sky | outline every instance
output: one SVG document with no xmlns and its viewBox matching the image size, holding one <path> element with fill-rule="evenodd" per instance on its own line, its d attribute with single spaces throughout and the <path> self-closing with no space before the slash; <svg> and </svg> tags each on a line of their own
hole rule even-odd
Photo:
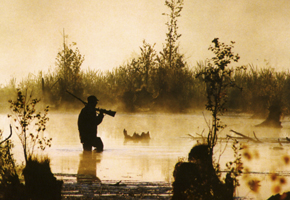
<svg viewBox="0 0 290 200">
<path fill-rule="evenodd" d="M 63 44 L 63 30 L 67 36 L 66 40 L 68 44 L 76 42 L 81 54 L 86 57 L 81 69 L 85 70 L 88 68 L 105 71 L 118 67 L 140 52 L 143 40 L 152 45 L 156 43 L 155 49 L 158 53 L 165 42 L 167 28 L 165 24 L 168 19 L 162 13 L 170 11 L 164 4 L 166 0 L 1 0 L 0 15 L 0 84 L 7 84 L 12 77 L 18 80 L 35 75 L 40 71 L 46 72 L 55 69 L 55 59 Z M 267 62 L 278 70 L 288 70 L 290 66 L 290 22 L 290 0 L 184 0 L 183 10 L 178 21 L 178 32 L 182 35 L 179 41 L 180 50 L 185 56 L 187 63 L 191 66 L 212 56 L 208 48 L 214 38 L 219 38 L 221 42 L 228 44 L 232 41 L 236 42 L 233 51 L 241 56 L 240 65 L 252 64 L 259 67 L 265 67 Z"/>
</svg>

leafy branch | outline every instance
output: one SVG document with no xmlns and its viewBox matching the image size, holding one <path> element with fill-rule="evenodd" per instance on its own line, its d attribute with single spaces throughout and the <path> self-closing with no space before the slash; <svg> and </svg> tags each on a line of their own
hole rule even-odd
<svg viewBox="0 0 290 200">
<path fill-rule="evenodd" d="M 24 152 L 25 162 L 33 155 L 35 147 L 40 148 L 38 149 L 45 150 L 46 146 L 50 147 L 52 138 L 47 138 L 44 136 L 44 132 L 46 129 L 46 124 L 49 119 L 47 116 L 49 109 L 48 105 L 44 110 L 44 113 L 38 112 L 36 110 L 36 106 L 40 101 L 40 99 L 32 98 L 31 93 L 27 98 L 27 90 L 25 95 L 17 88 L 17 100 L 9 100 L 11 110 L 12 114 L 8 114 L 8 118 L 12 118 L 13 123 L 15 130 L 16 128 L 16 133 L 21 142 Z"/>
<path fill-rule="evenodd" d="M 218 137 L 218 132 L 226 127 L 226 125 L 222 123 L 218 115 L 222 115 L 226 109 L 225 105 L 227 102 L 227 89 L 230 87 L 237 87 L 233 78 L 234 72 L 236 71 L 232 68 L 229 68 L 228 65 L 232 62 L 238 62 L 239 58 L 239 55 L 232 52 L 233 44 L 236 43 L 232 41 L 230 45 L 225 44 L 220 42 L 218 38 L 216 38 L 211 42 L 215 45 L 209 47 L 209 50 L 213 52 L 216 55 L 210 59 L 206 60 L 206 67 L 198 73 L 196 74 L 196 78 L 201 76 L 206 85 L 206 90 L 207 98 L 206 109 L 212 113 L 212 125 L 209 131 L 207 141 L 212 154 L 213 149 L 216 144 Z M 241 67 L 235 70 L 241 70 L 245 67 Z"/>
</svg>

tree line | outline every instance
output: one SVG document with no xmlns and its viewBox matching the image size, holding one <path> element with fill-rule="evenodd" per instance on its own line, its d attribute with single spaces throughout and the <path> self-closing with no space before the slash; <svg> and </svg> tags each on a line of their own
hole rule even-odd
<svg viewBox="0 0 290 200">
<path fill-rule="evenodd" d="M 83 105 L 66 92 L 67 90 L 84 100 L 90 95 L 96 95 L 100 101 L 100 105 L 120 111 L 129 112 L 151 111 L 182 112 L 190 112 L 196 109 L 202 109 L 207 102 L 206 96 L 207 88 L 202 76 L 195 76 L 205 70 L 209 60 L 199 62 L 194 66 L 190 66 L 180 51 L 179 40 L 181 36 L 178 31 L 178 22 L 183 6 L 183 0 L 165 1 L 165 4 L 169 9 L 169 13 L 162 13 L 168 17 L 166 38 L 161 51 L 157 52 L 155 49 L 155 44 L 149 44 L 144 40 L 139 52 L 138 56 L 129 60 L 122 65 L 108 71 L 104 71 L 93 69 L 82 70 L 81 67 L 85 59 L 78 48 L 76 43 L 67 44 L 64 38 L 63 47 L 56 56 L 55 68 L 46 73 L 42 72 L 35 76 L 29 76 L 17 84 L 15 79 L 12 78 L 9 83 L 0 89 L 1 98 L 0 101 L 3 106 L 10 97 L 11 92 L 16 93 L 17 88 L 24 90 L 28 89 L 33 90 L 34 95 L 41 98 L 44 103 L 49 104 L 52 109 L 61 107 L 70 108 Z M 230 88 L 227 100 L 227 107 L 229 111 L 250 112 L 265 116 L 271 104 L 279 104 L 283 109 L 283 113 L 287 113 L 290 103 L 288 97 L 290 93 L 289 72 L 278 72 L 267 64 L 265 67 L 257 67 L 250 64 L 246 66 L 241 66 L 246 70 L 233 71 L 230 76 L 240 88 Z"/>
<path fill-rule="evenodd" d="M 24 90 L 28 88 L 33 90 L 34 95 L 42 98 L 42 100 L 51 105 L 51 109 L 66 106 L 80 105 L 80 103 L 66 92 L 67 90 L 85 100 L 90 94 L 94 94 L 99 98 L 102 105 L 123 111 L 129 112 L 150 111 L 189 112 L 201 108 L 206 104 L 206 85 L 203 80 L 202 76 L 196 77 L 196 75 L 205 70 L 206 62 L 199 62 L 193 67 L 188 65 L 182 60 L 182 56 L 174 60 L 173 67 L 160 58 L 162 55 L 158 55 L 152 46 L 144 41 L 143 45 L 140 49 L 140 55 L 124 64 L 110 71 L 102 72 L 104 71 L 89 69 L 85 71 L 80 69 L 83 58 L 80 54 L 78 49 L 73 50 L 68 47 L 64 50 L 69 52 L 65 68 L 60 59 L 64 59 L 63 52 L 59 53 L 57 60 L 61 64 L 53 71 L 45 74 L 41 72 L 36 76 L 29 76 L 16 85 L 15 79 L 11 79 L 9 83 L 0 89 L 1 99 L 1 105 L 4 105 L 10 97 L 11 92 L 16 91 L 17 88 Z M 230 76 L 240 88 L 230 88 L 228 94 L 227 103 L 227 107 L 229 111 L 247 112 L 265 116 L 270 105 L 276 103 L 280 104 L 283 108 L 283 113 L 287 114 L 290 107 L 290 73 L 285 71 L 277 71 L 268 65 L 261 68 L 250 65 L 242 66 L 247 69 L 233 72 Z M 78 60 L 70 61 L 71 53 L 78 58 Z"/>
</svg>

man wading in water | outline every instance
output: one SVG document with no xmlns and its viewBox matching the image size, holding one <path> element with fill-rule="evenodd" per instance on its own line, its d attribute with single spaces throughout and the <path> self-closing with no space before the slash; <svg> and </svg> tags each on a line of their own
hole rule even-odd
<svg viewBox="0 0 290 200">
<path fill-rule="evenodd" d="M 97 116 L 96 110 L 96 106 L 98 102 L 98 99 L 94 96 L 90 96 L 87 98 L 88 102 L 87 105 L 82 109 L 79 115 L 78 120 L 78 126 L 80 137 L 81 142 L 83 145 L 83 150 L 86 151 L 92 151 L 92 147 L 96 147 L 97 152 L 102 152 L 103 150 L 103 143 L 100 137 L 97 137 L 97 127 L 102 121 L 104 117 L 102 110 L 100 110 L 100 112 Z"/>
</svg>

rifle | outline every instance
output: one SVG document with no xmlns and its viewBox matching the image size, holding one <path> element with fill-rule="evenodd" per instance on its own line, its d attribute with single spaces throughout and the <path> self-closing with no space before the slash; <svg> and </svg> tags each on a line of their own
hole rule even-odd
<svg viewBox="0 0 290 200">
<path fill-rule="evenodd" d="M 113 111 L 99 108 L 95 108 L 96 110 L 96 111 L 104 113 L 110 116 L 114 117 L 116 113 L 116 111 Z M 66 90 L 66 92 L 80 101 L 85 105 L 87 105 L 87 102 L 84 101 L 78 97 Z"/>
</svg>

